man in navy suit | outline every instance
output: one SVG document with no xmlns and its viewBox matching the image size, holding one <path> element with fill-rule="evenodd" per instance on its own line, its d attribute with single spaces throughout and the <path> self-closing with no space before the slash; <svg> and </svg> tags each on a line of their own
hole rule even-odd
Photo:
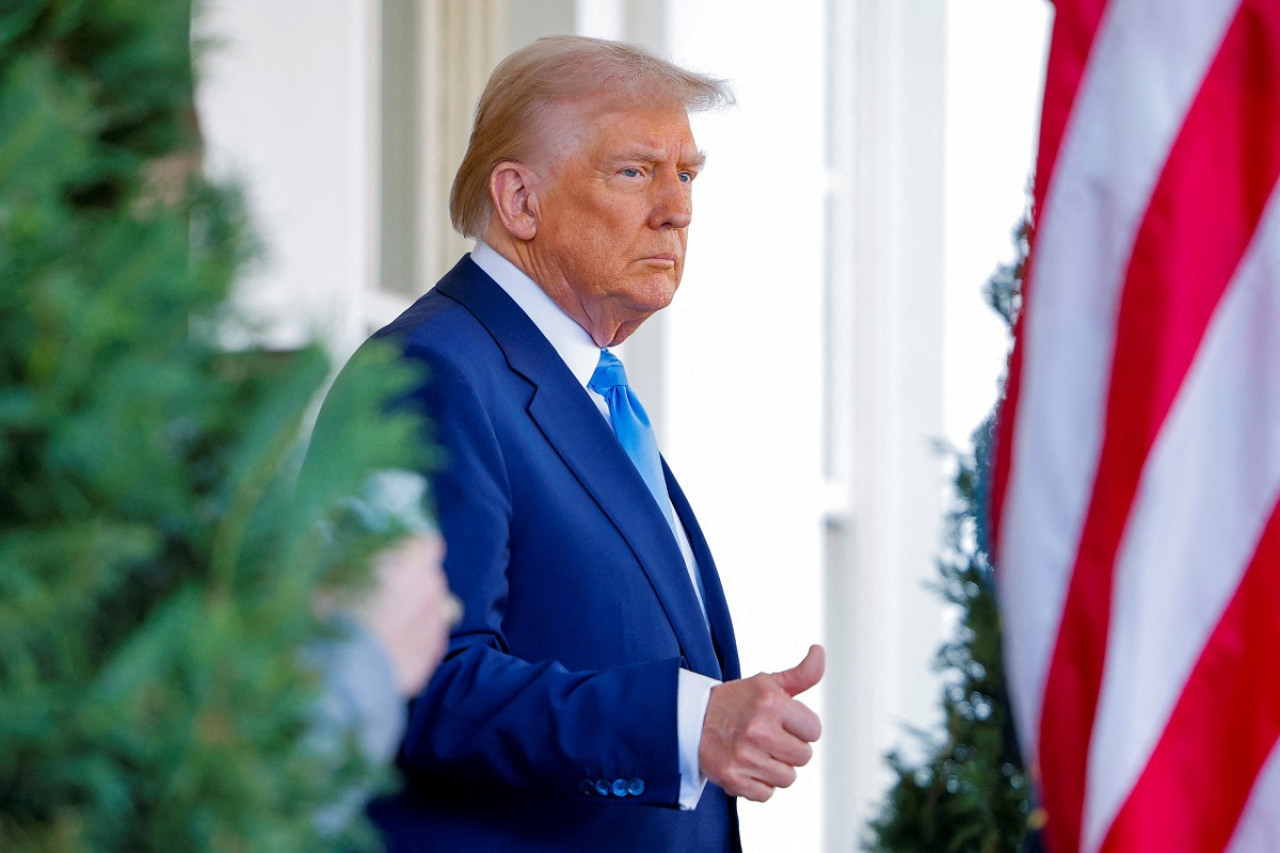
<svg viewBox="0 0 1280 853">
<path fill-rule="evenodd" d="M 431 486 L 447 548 L 445 573 L 465 608 L 444 661 L 413 705 L 399 760 L 406 782 L 403 792 L 370 807 L 392 851 L 739 850 L 735 796 L 762 801 L 794 780 L 821 731 L 817 716 L 793 697 L 821 679 L 824 653 L 816 645 L 795 669 L 741 679 L 731 620 L 715 564 L 689 504 L 665 463 L 655 462 L 649 482 L 624 448 L 617 416 L 598 389 L 601 353 L 625 340 L 649 315 L 669 304 L 681 279 L 691 208 L 691 186 L 704 160 L 691 136 L 687 111 L 730 102 L 724 83 L 685 71 L 632 46 L 576 37 L 554 37 L 519 50 L 496 68 L 478 106 L 475 128 L 450 198 L 453 223 L 478 244 L 427 294 L 375 337 L 394 341 L 406 357 L 426 364 L 427 379 L 411 398 L 427 415 L 444 458 Z"/>
</svg>

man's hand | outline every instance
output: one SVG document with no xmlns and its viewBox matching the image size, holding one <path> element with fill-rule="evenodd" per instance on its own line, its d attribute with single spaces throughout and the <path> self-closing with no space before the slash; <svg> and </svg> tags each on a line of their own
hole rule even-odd
<svg viewBox="0 0 1280 853">
<path fill-rule="evenodd" d="M 796 779 L 796 768 L 805 765 L 812 756 L 811 743 L 820 738 L 821 726 L 818 716 L 794 697 L 818 683 L 824 673 L 825 653 L 821 645 L 812 645 L 804 660 L 796 667 L 776 674 L 762 673 L 750 678 L 727 682 L 712 688 L 703 727 L 698 759 L 702 773 L 729 794 L 760 802 L 768 800 L 776 788 L 790 786 Z"/>
</svg>

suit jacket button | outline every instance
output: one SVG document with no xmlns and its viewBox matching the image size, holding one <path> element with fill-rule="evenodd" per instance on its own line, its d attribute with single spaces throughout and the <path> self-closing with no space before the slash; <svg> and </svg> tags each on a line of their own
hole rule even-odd
<svg viewBox="0 0 1280 853">
<path fill-rule="evenodd" d="M 595 794 L 596 792 L 594 784 L 591 779 L 585 779 L 580 782 L 579 790 L 585 795 L 590 796 Z"/>
<path fill-rule="evenodd" d="M 632 796 L 639 796 L 643 794 L 645 789 L 644 780 L 637 778 L 629 781 L 626 786 L 627 793 Z"/>
<path fill-rule="evenodd" d="M 611 790 L 613 795 L 617 797 L 624 797 L 628 795 L 628 790 L 626 781 L 622 779 L 617 779 L 612 783 Z"/>
<path fill-rule="evenodd" d="M 610 785 L 608 781 L 603 779 L 595 781 L 594 785 L 596 792 L 602 796 L 609 796 L 610 792 Z"/>
</svg>

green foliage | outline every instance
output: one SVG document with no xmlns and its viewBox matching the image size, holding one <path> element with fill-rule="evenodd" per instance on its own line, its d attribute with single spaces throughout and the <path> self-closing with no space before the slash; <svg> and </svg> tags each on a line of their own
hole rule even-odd
<svg viewBox="0 0 1280 853">
<path fill-rule="evenodd" d="M 1013 230 L 1012 236 L 1015 252 L 1014 262 L 999 265 L 984 288 L 983 295 L 989 306 L 998 313 L 1005 323 L 1008 329 L 1013 329 L 1022 304 L 1022 282 L 1025 276 L 1027 259 L 1030 249 L 1032 230 L 1030 213 Z"/>
<path fill-rule="evenodd" d="M 394 523 L 377 532 L 339 517 L 342 497 L 358 494 L 370 471 L 422 467 L 418 422 L 410 416 L 380 417 L 381 407 L 413 377 L 387 353 L 371 350 L 345 383 L 349 397 L 328 426 L 351 452 L 309 477 L 301 494 L 295 492 L 300 432 L 330 365 L 318 346 L 295 353 L 225 352 L 216 337 L 239 321 L 225 300 L 250 247 L 236 192 L 197 178 L 187 3 L 170 0 L 0 1 L 0 606 L 0 850 L 309 850 L 353 842 L 316 838 L 313 816 L 347 784 L 372 777 L 352 750 L 320 750 L 306 743 L 317 679 L 299 661 L 298 649 L 327 635 L 310 607 L 317 587 L 347 589 L 367 581 L 367 556 L 400 534 Z"/>
<path fill-rule="evenodd" d="M 901 853 L 937 853 L 941 851 L 973 851 L 977 853 L 1012 853 L 1021 849 L 1029 810 L 1026 779 L 1014 744 L 1000 656 L 1000 629 L 991 582 L 991 570 L 984 553 L 976 546 L 975 516 L 978 491 L 974 456 L 957 455 L 954 503 L 949 513 L 947 540 L 940 562 L 942 596 L 960 609 L 960 621 L 954 638 L 941 647 L 935 664 L 948 675 L 942 699 L 946 731 L 941 739 L 919 732 L 926 756 L 920 763 L 910 761 L 895 752 L 887 758 L 897 778 L 880 816 L 872 824 L 873 839 L 867 845 L 867 850 Z M 985 451 L 986 425 L 976 436 L 980 454 Z"/>
<path fill-rule="evenodd" d="M 942 700 L 945 728 L 941 738 L 918 731 L 924 757 L 914 762 L 895 752 L 887 757 L 896 779 L 878 817 L 872 823 L 864 849 L 881 853 L 1010 853 L 1023 850 L 1032 813 L 1027 781 L 1013 733 L 1001 652 L 1001 630 L 984 527 L 993 414 L 973 435 L 973 454 L 953 453 L 956 469 L 943 549 L 939 561 L 941 595 L 958 609 L 960 619 L 954 637 L 940 648 L 935 664 L 946 675 Z M 987 302 L 1012 326 L 1016 318 L 1028 244 L 1028 228 L 1024 222 L 1014 233 L 1017 261 L 998 268 L 984 291 Z"/>
</svg>

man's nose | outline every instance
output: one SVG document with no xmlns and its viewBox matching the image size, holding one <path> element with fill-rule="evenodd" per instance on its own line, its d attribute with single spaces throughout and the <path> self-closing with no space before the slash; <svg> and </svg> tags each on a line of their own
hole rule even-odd
<svg viewBox="0 0 1280 853">
<path fill-rule="evenodd" d="M 690 223 L 692 216 L 690 185 L 680 179 L 678 174 L 663 176 L 654 183 L 655 195 L 650 224 L 655 229 L 671 228 L 676 229 L 686 228 Z"/>
</svg>

